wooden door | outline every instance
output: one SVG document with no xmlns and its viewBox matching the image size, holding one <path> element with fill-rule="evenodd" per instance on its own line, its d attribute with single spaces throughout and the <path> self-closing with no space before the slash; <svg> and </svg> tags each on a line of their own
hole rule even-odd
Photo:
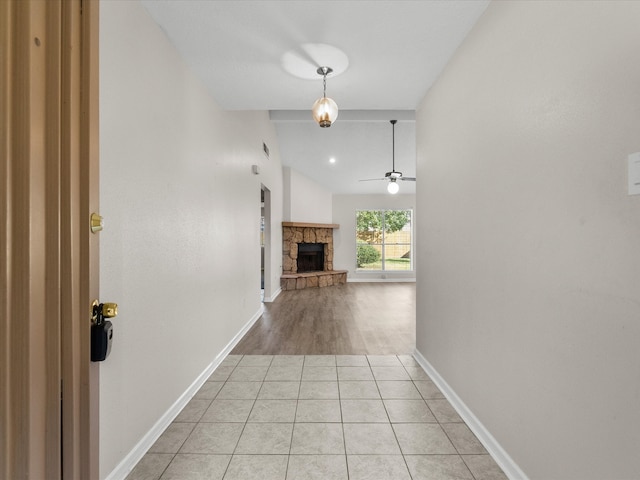
<svg viewBox="0 0 640 480">
<path fill-rule="evenodd" d="M 0 5 L 0 215 L 0 438 L 0 477 L 8 479 L 98 479 L 98 365 L 90 363 L 90 303 L 98 294 L 98 240 L 89 230 L 89 214 L 98 208 L 98 2 L 87 0 L 1 0 Z"/>
</svg>

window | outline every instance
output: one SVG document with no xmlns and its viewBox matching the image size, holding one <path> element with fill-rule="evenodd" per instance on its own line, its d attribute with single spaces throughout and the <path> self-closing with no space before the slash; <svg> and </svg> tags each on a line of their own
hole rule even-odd
<svg viewBox="0 0 640 480">
<path fill-rule="evenodd" d="M 412 210 L 356 210 L 356 243 L 357 271 L 373 270 L 378 271 L 405 271 L 413 269 L 411 256 L 412 234 Z"/>
</svg>

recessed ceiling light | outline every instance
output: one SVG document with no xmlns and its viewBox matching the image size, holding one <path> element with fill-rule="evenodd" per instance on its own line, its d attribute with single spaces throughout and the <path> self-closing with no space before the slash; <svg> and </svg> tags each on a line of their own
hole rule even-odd
<svg viewBox="0 0 640 480">
<path fill-rule="evenodd" d="M 329 160 L 329 162 L 333 164 L 336 163 L 336 159 L 335 157 L 331 157 Z"/>
</svg>

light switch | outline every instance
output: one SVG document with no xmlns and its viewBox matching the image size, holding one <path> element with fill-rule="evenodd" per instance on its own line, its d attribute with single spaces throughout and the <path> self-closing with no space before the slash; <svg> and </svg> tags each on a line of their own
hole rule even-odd
<svg viewBox="0 0 640 480">
<path fill-rule="evenodd" d="M 640 195 L 640 152 L 639 152 L 628 155 L 628 195 Z"/>
</svg>

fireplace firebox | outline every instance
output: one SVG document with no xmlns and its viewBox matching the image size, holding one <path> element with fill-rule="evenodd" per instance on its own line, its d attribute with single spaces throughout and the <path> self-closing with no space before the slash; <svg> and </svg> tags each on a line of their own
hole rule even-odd
<svg viewBox="0 0 640 480">
<path fill-rule="evenodd" d="M 321 243 L 298 243 L 297 270 L 300 273 L 305 272 L 324 271 L 324 256 L 325 244 Z"/>
</svg>

